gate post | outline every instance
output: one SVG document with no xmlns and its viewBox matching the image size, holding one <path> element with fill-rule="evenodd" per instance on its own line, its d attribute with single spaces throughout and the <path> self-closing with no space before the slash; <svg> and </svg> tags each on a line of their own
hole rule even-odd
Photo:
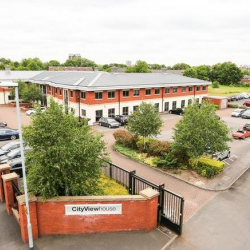
<svg viewBox="0 0 250 250">
<path fill-rule="evenodd" d="M 164 190 L 165 184 L 161 184 L 163 185 L 159 185 L 159 190 L 158 205 L 158 223 L 160 226 L 161 220 L 161 216 L 163 212 L 164 202 Z"/>
<path fill-rule="evenodd" d="M 3 202 L 5 201 L 4 190 L 4 186 L 2 176 L 5 174 L 9 174 L 10 172 L 10 168 L 9 164 L 1 164 L 0 167 L 0 201 Z"/>
<path fill-rule="evenodd" d="M 136 170 L 132 171 L 130 171 L 129 174 L 129 194 L 134 195 L 135 190 L 134 189 L 135 180 L 133 176 L 136 172 Z"/>
<path fill-rule="evenodd" d="M 181 202 L 180 213 L 180 226 L 179 235 L 183 234 L 182 233 L 183 221 L 184 205 L 184 198 L 181 198 Z"/>
</svg>

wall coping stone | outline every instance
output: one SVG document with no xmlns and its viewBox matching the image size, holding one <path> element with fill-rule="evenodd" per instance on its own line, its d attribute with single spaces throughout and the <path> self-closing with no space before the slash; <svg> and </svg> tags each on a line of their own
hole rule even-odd
<svg viewBox="0 0 250 250">
<path fill-rule="evenodd" d="M 18 202 L 20 205 L 24 205 L 25 203 L 25 195 L 20 195 L 16 197 Z M 33 202 L 37 201 L 37 197 L 33 195 L 29 195 L 28 200 L 30 201 L 28 202 Z"/>
<path fill-rule="evenodd" d="M 14 172 L 13 173 L 2 175 L 2 178 L 4 182 L 10 181 L 13 180 L 18 179 L 18 175 Z"/>
<path fill-rule="evenodd" d="M 0 167 L 0 171 L 2 171 L 10 169 L 10 165 L 8 164 L 1 164 Z"/>
<path fill-rule="evenodd" d="M 148 189 L 145 189 L 139 192 L 139 194 L 143 196 L 148 199 L 151 199 L 155 197 L 159 196 L 159 192 L 151 188 L 146 188 Z"/>
</svg>

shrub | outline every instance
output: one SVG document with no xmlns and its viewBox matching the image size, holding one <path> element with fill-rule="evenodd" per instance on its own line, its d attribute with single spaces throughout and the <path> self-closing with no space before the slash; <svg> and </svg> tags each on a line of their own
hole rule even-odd
<svg viewBox="0 0 250 250">
<path fill-rule="evenodd" d="M 171 149 L 171 143 L 167 141 L 150 141 L 148 147 L 148 153 L 153 156 L 160 156 L 164 154 L 165 153 L 169 152 Z"/>
<path fill-rule="evenodd" d="M 153 142 L 157 141 L 156 139 L 148 138 L 145 139 L 145 149 L 144 146 L 143 137 L 138 137 L 137 142 L 136 140 L 136 145 L 139 152 L 144 152 L 148 153 L 149 151 L 149 146 L 151 142 Z"/>
<path fill-rule="evenodd" d="M 212 84 L 212 88 L 219 88 L 219 82 L 218 81 L 214 81 Z"/>
<path fill-rule="evenodd" d="M 196 159 L 192 158 L 191 157 L 188 161 L 188 167 L 194 170 L 198 169 L 197 168 L 197 165 L 198 161 Z"/>
<path fill-rule="evenodd" d="M 140 153 L 136 154 L 136 155 L 139 161 L 144 162 L 145 162 L 145 161 L 147 157 L 147 153 Z"/>
<path fill-rule="evenodd" d="M 133 137 L 128 131 L 124 130 L 118 130 L 114 132 L 113 135 L 116 141 L 124 146 L 133 148 L 134 143 L 134 139 Z"/>
<path fill-rule="evenodd" d="M 158 158 L 156 157 L 150 157 L 146 158 L 144 162 L 147 164 L 148 164 L 153 167 L 157 167 L 157 162 Z"/>
<path fill-rule="evenodd" d="M 220 161 L 215 161 L 217 160 L 210 159 L 203 157 L 201 157 L 198 162 L 197 168 L 198 167 L 199 169 L 199 167 L 203 168 L 204 167 L 208 167 L 212 169 L 213 169 L 214 173 L 214 174 L 218 174 L 219 173 L 224 169 L 225 165 L 225 163 Z"/>
<path fill-rule="evenodd" d="M 176 168 L 177 166 L 178 161 L 175 157 L 172 151 L 169 152 L 164 154 L 160 157 L 155 159 L 155 164 L 156 162 L 157 166 L 162 167 L 164 170 L 168 168 Z"/>
</svg>

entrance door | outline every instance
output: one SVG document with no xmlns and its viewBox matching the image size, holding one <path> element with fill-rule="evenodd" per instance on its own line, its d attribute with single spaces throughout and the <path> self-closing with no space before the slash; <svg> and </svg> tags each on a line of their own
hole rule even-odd
<svg viewBox="0 0 250 250">
<path fill-rule="evenodd" d="M 103 116 L 103 110 L 96 110 L 96 122 L 100 120 L 99 119 Z"/>
</svg>

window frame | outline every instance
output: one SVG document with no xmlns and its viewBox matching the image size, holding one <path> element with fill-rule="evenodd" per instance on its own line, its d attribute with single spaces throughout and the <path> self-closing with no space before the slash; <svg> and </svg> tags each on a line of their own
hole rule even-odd
<svg viewBox="0 0 250 250">
<path fill-rule="evenodd" d="M 122 107 L 122 115 L 128 115 L 129 113 L 129 107 Z M 127 109 L 127 112 L 124 113 L 124 109 Z"/>
<path fill-rule="evenodd" d="M 108 91 L 108 99 L 114 99 L 115 97 L 115 91 Z M 112 96 L 109 96 L 110 95 Z"/>
<path fill-rule="evenodd" d="M 182 87 L 181 92 L 184 93 L 186 92 L 186 86 L 184 87 Z"/>
<path fill-rule="evenodd" d="M 163 91 L 167 94 L 170 94 L 170 87 L 165 87 L 165 91 Z"/>
<path fill-rule="evenodd" d="M 85 91 L 81 91 L 80 98 L 82 99 L 86 99 L 86 92 Z"/>
<path fill-rule="evenodd" d="M 103 98 L 103 92 L 99 91 L 97 91 L 96 93 L 95 91 L 95 100 L 102 100 Z M 100 99 L 99 96 L 98 97 L 98 98 L 96 98 L 98 94 L 99 95 L 101 95 L 101 97 Z"/>
<path fill-rule="evenodd" d="M 178 87 L 173 87 L 173 92 L 174 94 L 178 93 Z M 175 90 L 176 90 L 176 91 L 175 92 Z"/>
<path fill-rule="evenodd" d="M 133 92 L 133 96 L 136 97 L 140 96 L 140 89 L 134 89 Z M 137 90 L 138 94 L 135 94 Z"/>
<path fill-rule="evenodd" d="M 160 88 L 155 88 L 155 89 L 154 93 L 155 91 L 155 95 L 160 95 Z M 157 90 L 158 92 L 157 94 L 156 92 Z"/>
<path fill-rule="evenodd" d="M 146 90 L 145 88 L 145 95 L 147 96 L 151 96 L 151 88 L 147 88 Z M 149 94 L 146 93 L 149 91 Z"/>
<path fill-rule="evenodd" d="M 129 97 L 129 90 L 123 90 L 123 98 L 128 98 Z M 124 95 L 126 92 L 128 95 Z"/>
</svg>

